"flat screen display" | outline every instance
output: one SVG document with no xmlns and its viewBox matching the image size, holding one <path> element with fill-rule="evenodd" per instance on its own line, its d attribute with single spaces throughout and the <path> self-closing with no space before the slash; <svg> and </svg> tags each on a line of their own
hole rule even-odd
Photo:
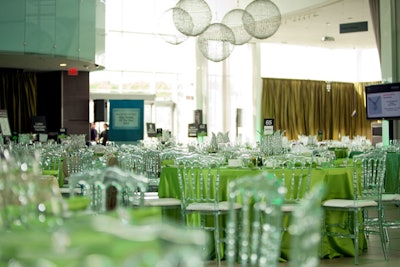
<svg viewBox="0 0 400 267">
<path fill-rule="evenodd" d="M 383 84 L 369 85 L 365 86 L 366 108 L 367 119 L 375 120 L 379 119 L 384 119 L 388 120 L 393 119 L 400 119 L 400 83 L 389 83 Z"/>
</svg>

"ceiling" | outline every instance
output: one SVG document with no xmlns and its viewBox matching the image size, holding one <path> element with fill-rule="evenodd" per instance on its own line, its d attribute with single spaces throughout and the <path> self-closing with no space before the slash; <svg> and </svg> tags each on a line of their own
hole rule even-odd
<svg viewBox="0 0 400 267">
<path fill-rule="evenodd" d="M 369 6 L 369 0 L 341 0 L 319 1 L 315 0 L 303 1 L 274 0 L 274 3 L 281 9 L 282 17 L 282 23 L 276 34 L 264 41 L 267 42 L 320 47 L 336 49 L 353 49 L 376 48 L 376 44 L 372 24 L 371 16 Z M 366 22 L 368 23 L 368 31 L 347 33 L 340 33 L 340 24 L 360 22 Z M 290 2 L 308 2 L 309 5 L 299 6 L 295 11 L 286 6 Z M 323 36 L 333 37 L 335 41 L 322 41 Z"/>
<path fill-rule="evenodd" d="M 254 42 L 279 43 L 283 44 L 330 48 L 331 49 L 356 49 L 375 48 L 376 46 L 371 19 L 368 0 L 275 0 L 271 2 L 276 4 L 280 10 L 282 17 L 282 22 L 277 32 L 272 36 L 263 40 L 253 39 Z M 52 56 L 15 54 L 0 54 L 0 68 L 16 68 L 20 69 L 41 71 L 58 70 L 65 70 L 65 67 L 59 67 L 60 57 Z M 345 33 L 341 34 L 339 30 L 339 25 L 343 23 L 364 22 L 365 20 L 368 24 L 368 31 L 359 32 Z M 102 68 L 90 62 L 75 61 L 67 58 L 60 58 L 71 66 L 79 66 L 78 71 L 90 71 L 97 70 Z M 321 41 L 324 36 L 329 37 L 327 41 Z M 231 4 L 239 2 L 238 0 L 230 0 Z M 243 0 L 249 2 L 252 0 Z"/>
</svg>

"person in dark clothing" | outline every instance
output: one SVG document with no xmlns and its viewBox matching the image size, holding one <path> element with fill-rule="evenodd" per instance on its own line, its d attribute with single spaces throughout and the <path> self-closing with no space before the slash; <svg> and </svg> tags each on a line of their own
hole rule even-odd
<svg viewBox="0 0 400 267">
<path fill-rule="evenodd" d="M 97 132 L 95 123 L 91 123 L 90 136 L 90 141 L 93 142 L 91 141 L 97 142 L 98 140 L 98 132 Z"/>
<path fill-rule="evenodd" d="M 108 134 L 109 130 L 108 129 L 108 124 L 106 123 L 104 123 L 103 128 L 104 126 L 104 130 L 100 133 L 100 138 L 102 145 L 106 145 L 109 140 Z"/>
</svg>

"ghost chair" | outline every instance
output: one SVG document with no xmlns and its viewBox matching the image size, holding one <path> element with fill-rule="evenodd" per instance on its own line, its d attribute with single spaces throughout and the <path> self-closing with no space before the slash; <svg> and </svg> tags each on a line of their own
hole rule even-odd
<svg viewBox="0 0 400 267">
<path fill-rule="evenodd" d="M 376 234 L 380 237 L 382 249 L 385 260 L 388 260 L 385 231 L 383 223 L 383 215 L 382 200 L 383 184 L 386 166 L 385 162 L 386 156 L 386 152 L 377 150 L 353 156 L 353 197 L 346 199 L 328 199 L 322 202 L 325 213 L 322 232 L 323 236 L 350 239 L 354 245 L 354 264 L 359 265 L 360 240 L 365 240 L 365 237 L 372 234 Z M 370 212 L 377 214 L 377 220 L 373 223 L 363 217 Z M 337 212 L 345 212 L 347 215 L 347 220 L 343 221 L 334 220 L 337 216 Z"/>
<path fill-rule="evenodd" d="M 282 205 L 284 201 L 285 189 L 280 180 L 273 173 L 263 173 L 256 176 L 249 176 L 234 180 L 229 183 L 229 212 L 226 242 L 227 246 L 226 250 L 227 266 L 232 267 L 237 263 L 241 266 L 260 266 L 277 267 L 280 258 L 282 227 L 282 215 L 283 217 Z M 235 206 L 240 202 L 241 208 L 239 213 Z"/>
<path fill-rule="evenodd" d="M 290 246 L 289 267 L 318 267 L 320 260 L 321 228 L 322 219 L 324 215 L 324 211 L 321 205 L 322 200 L 325 195 L 326 189 L 324 184 L 321 183 L 314 186 L 305 196 L 300 202 L 298 208 L 293 211 L 292 218 L 288 231 L 290 235 Z"/>
</svg>

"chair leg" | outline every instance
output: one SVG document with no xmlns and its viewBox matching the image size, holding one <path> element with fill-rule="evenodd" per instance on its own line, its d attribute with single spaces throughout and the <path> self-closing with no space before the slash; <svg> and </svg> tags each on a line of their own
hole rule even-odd
<svg viewBox="0 0 400 267">
<path fill-rule="evenodd" d="M 389 242 L 388 226 L 387 228 L 384 224 L 385 241 L 385 242 Z M 384 222 L 385 224 L 386 220 L 386 217 L 385 208 L 383 205 L 382 210 L 382 215 L 381 219 L 383 223 Z"/>
<path fill-rule="evenodd" d="M 325 229 L 325 218 L 326 214 L 325 213 L 323 217 L 322 215 L 321 224 L 321 229 L 320 246 L 319 257 L 322 258 L 324 258 L 324 245 Z"/>
<path fill-rule="evenodd" d="M 219 235 L 220 237 L 219 225 L 219 221 L 218 216 L 220 215 L 214 215 L 214 235 L 215 251 L 217 263 L 217 266 L 220 266 L 221 261 L 220 244 L 219 239 L 220 241 Z"/>
<path fill-rule="evenodd" d="M 383 224 L 384 216 L 384 208 L 383 210 L 382 206 L 378 212 L 378 219 L 380 239 L 383 253 L 385 259 L 387 262 L 388 258 L 387 246 L 389 239 L 387 229 Z"/>
<path fill-rule="evenodd" d="M 355 265 L 358 265 L 359 261 L 359 223 L 358 217 L 359 215 L 359 211 L 360 210 L 356 209 L 354 211 L 353 217 L 354 216 L 353 220 L 354 226 L 353 225 L 354 231 L 354 253 Z"/>
</svg>

